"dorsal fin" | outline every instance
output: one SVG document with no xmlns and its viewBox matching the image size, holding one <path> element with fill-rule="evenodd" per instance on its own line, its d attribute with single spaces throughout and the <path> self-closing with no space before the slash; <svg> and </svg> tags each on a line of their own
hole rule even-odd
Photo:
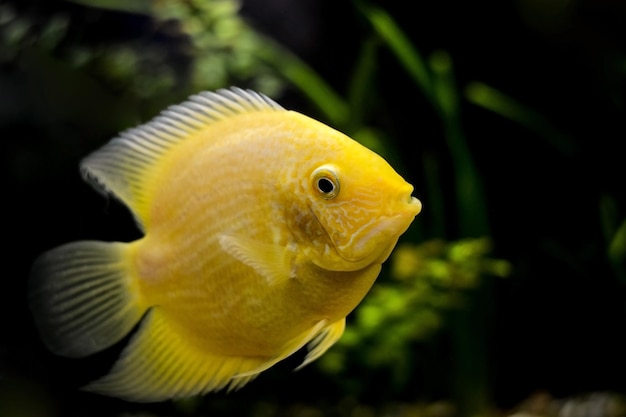
<svg viewBox="0 0 626 417">
<path fill-rule="evenodd" d="M 273 100 L 262 94 L 249 90 L 232 87 L 214 92 L 202 92 L 189 98 L 186 102 L 169 107 L 148 123 L 125 131 L 104 146 L 87 157 L 81 163 L 81 171 L 85 179 L 106 194 L 111 193 L 127 205 L 134 214 L 139 226 L 143 228 L 143 221 L 137 209 L 144 199 L 144 175 L 147 168 L 151 166 L 165 153 L 179 142 L 189 139 L 216 122 L 240 114 L 258 111 L 280 111 L 285 109 Z"/>
</svg>

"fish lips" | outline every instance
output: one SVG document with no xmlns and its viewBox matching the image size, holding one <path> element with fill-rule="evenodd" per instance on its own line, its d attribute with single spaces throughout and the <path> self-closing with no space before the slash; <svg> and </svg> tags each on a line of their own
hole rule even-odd
<svg viewBox="0 0 626 417">
<path fill-rule="evenodd" d="M 420 200 L 410 195 L 408 201 L 395 208 L 388 214 L 374 218 L 349 236 L 336 233 L 329 233 L 329 237 L 339 255 L 346 263 L 346 270 L 356 270 L 374 263 L 382 263 L 388 258 L 399 238 L 409 227 L 414 219 L 421 210 L 422 206 Z"/>
</svg>

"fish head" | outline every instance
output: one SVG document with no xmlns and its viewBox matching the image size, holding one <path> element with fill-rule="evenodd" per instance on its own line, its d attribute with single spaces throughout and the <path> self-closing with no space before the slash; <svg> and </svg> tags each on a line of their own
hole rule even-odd
<svg viewBox="0 0 626 417">
<path fill-rule="evenodd" d="M 374 263 L 382 263 L 387 259 L 397 242 L 400 235 L 406 231 L 415 217 L 421 210 L 421 202 L 412 195 L 413 189 L 382 157 L 354 142 L 355 146 L 346 149 L 330 158 L 322 159 L 309 167 L 305 182 L 308 209 L 318 228 L 308 226 L 308 230 L 317 230 L 317 236 L 308 239 L 305 252 L 311 261 L 321 268 L 338 271 L 348 271 L 361 269 Z"/>
</svg>

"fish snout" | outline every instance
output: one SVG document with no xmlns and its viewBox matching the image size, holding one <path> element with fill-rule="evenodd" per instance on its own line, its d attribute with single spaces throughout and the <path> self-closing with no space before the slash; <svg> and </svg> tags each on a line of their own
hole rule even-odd
<svg viewBox="0 0 626 417">
<path fill-rule="evenodd" d="M 407 204 L 409 211 L 414 212 L 415 216 L 420 213 L 422 208 L 422 204 L 420 200 L 415 197 L 411 195 L 410 194 L 409 199 L 409 200 Z"/>
<path fill-rule="evenodd" d="M 398 195 L 396 202 L 391 209 L 394 214 L 399 214 L 397 213 L 405 214 L 409 216 L 414 217 L 421 212 L 422 206 L 421 201 L 412 195 L 414 188 L 409 184 L 407 184 L 399 190 Z"/>
</svg>

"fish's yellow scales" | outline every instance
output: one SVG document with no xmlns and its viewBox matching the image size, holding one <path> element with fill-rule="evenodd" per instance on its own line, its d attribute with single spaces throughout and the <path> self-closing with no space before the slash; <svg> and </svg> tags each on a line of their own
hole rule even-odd
<svg viewBox="0 0 626 417">
<path fill-rule="evenodd" d="M 84 389 L 133 401 L 158 401 L 241 387 L 268 368 L 307 345 L 309 350 L 302 366 L 318 358 L 342 336 L 346 317 L 368 292 L 397 241 L 422 208 L 420 202 L 411 195 L 413 189 L 382 158 L 336 130 L 303 115 L 285 109 L 267 97 L 253 91 L 234 88 L 193 95 L 187 102 L 170 107 L 149 123 L 124 132 L 80 163 L 84 177 L 98 188 L 117 197 L 130 208 L 144 236 L 131 243 L 87 241 L 69 243 L 43 254 L 34 262 L 30 283 L 30 306 L 44 343 L 56 354 L 80 358 L 111 347 L 141 322 L 109 374 L 87 385 Z"/>
</svg>

